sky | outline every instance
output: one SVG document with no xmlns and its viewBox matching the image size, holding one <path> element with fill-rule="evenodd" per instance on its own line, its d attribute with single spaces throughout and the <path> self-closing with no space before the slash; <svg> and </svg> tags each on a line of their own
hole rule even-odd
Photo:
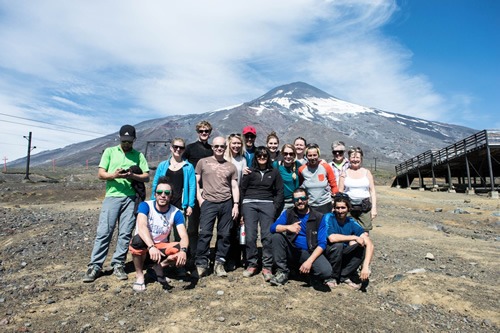
<svg viewBox="0 0 500 333">
<path fill-rule="evenodd" d="M 26 156 L 28 147 L 27 137 L 32 131 L 32 154 L 115 133 L 125 123 L 136 124 L 142 121 L 166 116 L 208 112 L 255 99 L 279 85 L 303 81 L 343 100 L 369 107 L 479 129 L 500 129 L 498 113 L 500 78 L 500 0 L 338 0 L 236 1 L 224 0 L 200 1 L 121 1 L 0 0 L 0 158 L 4 163 Z"/>
</svg>

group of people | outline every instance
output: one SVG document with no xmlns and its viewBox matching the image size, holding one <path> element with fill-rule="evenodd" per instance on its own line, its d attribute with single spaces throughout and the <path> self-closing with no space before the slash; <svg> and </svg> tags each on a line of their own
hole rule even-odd
<svg viewBox="0 0 500 333">
<path fill-rule="evenodd" d="M 346 150 L 344 143 L 339 141 L 332 143 L 333 160 L 329 162 L 321 158 L 320 147 L 316 144 L 307 144 L 306 139 L 299 137 L 279 148 L 279 138 L 275 132 L 268 134 L 265 146 L 256 146 L 257 130 L 252 126 L 247 126 L 239 133 L 216 137 L 209 143 L 212 127 L 208 121 L 201 121 L 196 126 L 198 140 L 187 145 L 183 138 L 175 138 L 171 141 L 169 158 L 158 165 L 153 182 L 150 200 L 139 202 L 137 187 L 149 181 L 149 170 L 145 157 L 133 148 L 136 135 L 134 126 L 124 125 L 120 130 L 120 145 L 104 150 L 99 167 L 98 177 L 106 182 L 106 194 L 100 216 L 93 251 L 83 282 L 93 282 L 100 275 L 109 247 L 114 229 L 118 224 L 118 240 L 111 264 L 114 276 L 124 281 L 129 277 L 124 269 L 127 251 L 131 252 L 136 273 L 133 289 L 140 292 L 146 290 L 144 264 L 147 259 L 151 261 L 153 278 L 167 286 L 164 268 L 169 266 L 177 268 L 178 275 L 186 276 L 186 266 L 193 277 L 201 278 L 207 275 L 212 267 L 215 275 L 222 277 L 239 265 L 244 266 L 243 277 L 252 277 L 260 271 L 265 281 L 273 285 L 284 285 L 288 280 L 290 272 L 296 271 L 332 288 L 342 283 L 359 290 L 362 281 L 369 279 L 374 246 L 369 236 L 373 219 L 377 216 L 376 196 L 372 174 L 362 166 L 363 152 L 359 147 Z M 210 247 L 215 227 L 216 232 L 215 258 L 210 257 Z M 243 226 L 246 233 L 242 255 L 238 230 Z M 257 245 L 260 231 L 262 250 L 260 257 Z"/>
</svg>

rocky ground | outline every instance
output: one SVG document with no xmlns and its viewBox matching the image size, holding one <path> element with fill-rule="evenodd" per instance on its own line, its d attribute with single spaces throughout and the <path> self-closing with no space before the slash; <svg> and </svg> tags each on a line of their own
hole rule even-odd
<svg viewBox="0 0 500 333">
<path fill-rule="evenodd" d="M 352 291 L 346 286 L 330 289 L 314 289 L 303 281 L 293 280 L 283 287 L 273 287 L 265 283 L 260 276 L 244 279 L 241 268 L 229 273 L 229 278 L 205 277 L 196 284 L 189 281 L 172 280 L 172 290 L 164 291 L 158 283 L 149 284 L 145 293 L 134 293 L 131 288 L 135 275 L 130 258 L 127 266 L 129 281 L 120 281 L 108 273 L 91 284 L 80 282 L 89 259 L 105 184 L 95 181 L 95 174 L 66 176 L 56 182 L 46 177 L 31 176 L 33 183 L 23 183 L 21 175 L 0 175 L 0 332 L 190 332 L 209 331 L 232 332 L 474 332 L 498 332 L 500 328 L 500 234 L 500 201 L 483 196 L 399 189 L 378 185 L 379 213 L 372 235 L 376 250 L 372 268 L 372 278 L 364 291 Z"/>
</svg>

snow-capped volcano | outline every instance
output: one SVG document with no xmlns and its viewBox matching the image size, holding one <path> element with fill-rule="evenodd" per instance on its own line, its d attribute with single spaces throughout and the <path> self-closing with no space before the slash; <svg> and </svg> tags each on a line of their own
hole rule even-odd
<svg viewBox="0 0 500 333">
<path fill-rule="evenodd" d="M 208 120 L 214 127 L 212 137 L 240 132 L 245 125 L 253 125 L 257 130 L 257 145 L 264 145 L 266 136 L 274 130 L 280 138 L 280 146 L 286 143 L 291 143 L 298 136 L 305 137 L 307 141 L 320 144 L 323 159 L 331 160 L 330 149 L 332 141 L 344 141 L 347 146 L 360 146 L 365 150 L 365 158 L 376 158 L 380 161 L 395 164 L 430 149 L 439 149 L 466 137 L 478 131 L 469 128 L 421 119 L 346 102 L 303 82 L 296 82 L 277 87 L 256 99 L 233 106 L 198 114 L 169 116 L 164 118 L 148 120 L 136 125 L 138 139 L 134 147 L 145 152 L 147 147 L 148 158 L 164 156 L 168 153 L 164 145 L 151 146 L 148 142 L 162 140 L 167 141 L 175 137 L 182 137 L 188 142 L 196 140 L 195 125 L 201 120 Z M 102 151 L 105 147 L 115 144 L 116 135 L 110 135 L 105 137 L 34 155 L 31 159 L 33 165 L 47 163 L 56 158 L 59 166 L 75 165 L 83 160 L 97 165 Z M 11 163 L 23 164 L 23 159 Z"/>
</svg>

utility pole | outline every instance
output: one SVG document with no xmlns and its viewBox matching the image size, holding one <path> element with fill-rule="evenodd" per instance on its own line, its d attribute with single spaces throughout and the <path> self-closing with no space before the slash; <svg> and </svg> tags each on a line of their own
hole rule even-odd
<svg viewBox="0 0 500 333">
<path fill-rule="evenodd" d="M 3 159 L 4 161 L 4 165 L 3 172 L 6 172 L 7 170 L 6 162 L 8 159 L 5 155 Z"/>
<path fill-rule="evenodd" d="M 377 169 L 377 157 L 374 157 L 374 170 L 376 173 Z"/>
<path fill-rule="evenodd" d="M 28 137 L 24 136 L 23 137 L 28 140 L 27 160 L 26 169 L 26 174 L 24 179 L 27 180 L 29 180 L 29 175 L 30 159 L 31 151 L 37 147 L 35 145 L 32 149 L 31 145 L 32 137 L 32 132 L 30 131 Z"/>
</svg>

